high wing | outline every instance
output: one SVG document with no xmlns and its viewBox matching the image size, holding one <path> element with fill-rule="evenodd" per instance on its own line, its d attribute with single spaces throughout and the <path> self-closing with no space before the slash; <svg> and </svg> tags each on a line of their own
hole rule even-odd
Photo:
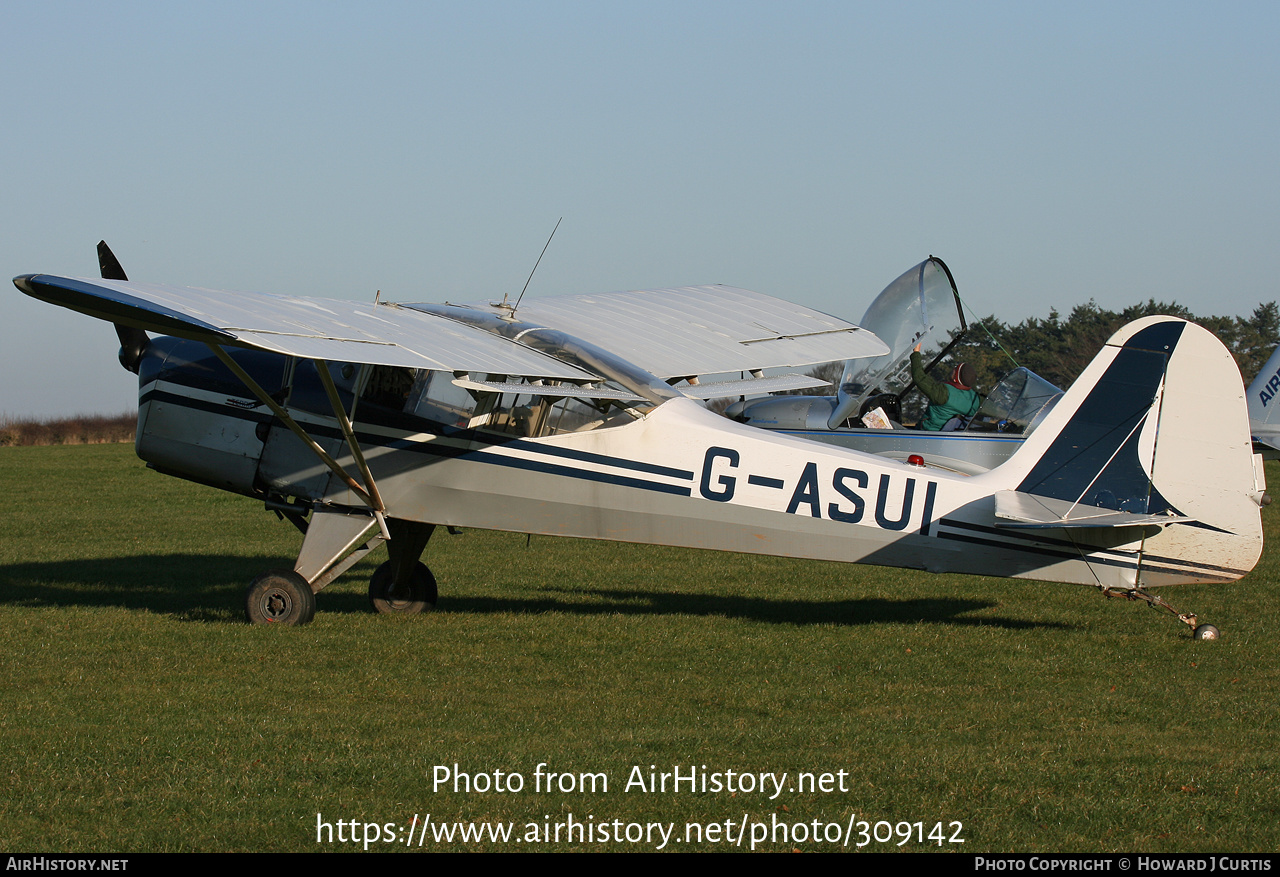
<svg viewBox="0 0 1280 877">
<path fill-rule="evenodd" d="M 462 306 L 484 313 L 514 316 L 519 322 L 553 328 L 596 345 L 667 381 L 694 376 L 779 368 L 798 368 L 850 358 L 857 359 L 886 354 L 889 348 L 871 332 L 821 312 L 752 291 L 722 284 L 587 295 L 566 295 L 533 300 L 514 309 L 502 304 L 479 303 Z M 438 306 L 410 303 L 404 307 L 439 313 Z"/>
<path fill-rule="evenodd" d="M 829 361 L 881 355 L 888 349 L 874 334 L 836 318 L 751 291 L 723 285 L 550 298 L 524 304 L 514 320 L 511 308 L 495 305 L 470 306 L 374 304 L 172 286 L 144 282 L 24 275 L 14 281 L 28 295 L 112 322 L 214 344 L 253 348 L 297 357 L 578 383 L 602 381 L 601 376 L 467 319 L 484 315 L 488 322 L 547 327 L 585 341 L 666 381 L 733 372 L 759 372 L 769 368 L 808 366 Z M 717 391 L 725 395 L 818 385 L 822 382 L 796 375 L 766 383 L 729 382 Z M 692 397 L 707 398 L 695 387 L 686 387 Z"/>
<path fill-rule="evenodd" d="M 527 347 L 445 318 L 388 305 L 181 287 L 141 282 L 70 278 L 47 275 L 26 275 L 14 279 L 19 289 L 33 297 L 103 319 L 156 332 L 215 344 L 254 348 L 298 357 L 449 371 L 470 371 L 573 381 L 596 381 L 598 377 Z"/>
</svg>

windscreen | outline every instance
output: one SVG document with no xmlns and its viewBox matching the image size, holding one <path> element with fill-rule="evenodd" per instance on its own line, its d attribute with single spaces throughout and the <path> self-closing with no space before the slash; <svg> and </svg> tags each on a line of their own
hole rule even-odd
<svg viewBox="0 0 1280 877">
<path fill-rule="evenodd" d="M 1007 375 L 991 392 L 984 401 L 970 430 L 991 429 L 1005 433 L 1027 435 L 1034 429 L 1062 395 L 1063 391 L 1024 367 L 1019 367 Z"/>
</svg>

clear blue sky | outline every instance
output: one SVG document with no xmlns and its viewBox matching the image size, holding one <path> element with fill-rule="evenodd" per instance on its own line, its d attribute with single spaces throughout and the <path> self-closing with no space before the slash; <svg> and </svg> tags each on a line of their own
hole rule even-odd
<svg viewBox="0 0 1280 877">
<path fill-rule="evenodd" d="M 1206 314 L 1245 314 L 1280 295 L 1271 265 L 1280 218 L 1280 5 L 1272 3 L 361 3 L 83 3 L 54 1 L 0 6 L 0 104 L 4 120 L 0 266 L 6 277 L 33 272 L 96 276 L 95 242 L 106 237 L 132 279 L 315 296 L 466 301 L 518 292 L 557 218 L 565 219 L 530 288 L 529 296 L 724 282 L 791 299 L 855 320 L 882 286 L 930 253 L 946 259 L 973 310 L 1015 321 L 1090 300 L 1119 308 L 1154 296 Z M 14 416 L 123 411 L 136 405 L 136 379 L 117 366 L 111 326 L 27 299 L 11 287 L 0 298 L 0 413 Z"/>
</svg>

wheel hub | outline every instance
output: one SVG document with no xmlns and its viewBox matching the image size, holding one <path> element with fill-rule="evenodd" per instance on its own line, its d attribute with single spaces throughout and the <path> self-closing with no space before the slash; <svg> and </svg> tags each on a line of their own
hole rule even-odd
<svg viewBox="0 0 1280 877">
<path fill-rule="evenodd" d="M 290 610 L 290 602 L 287 595 L 277 589 L 266 595 L 263 605 L 264 614 L 268 616 L 269 620 L 275 621 L 287 615 Z"/>
</svg>

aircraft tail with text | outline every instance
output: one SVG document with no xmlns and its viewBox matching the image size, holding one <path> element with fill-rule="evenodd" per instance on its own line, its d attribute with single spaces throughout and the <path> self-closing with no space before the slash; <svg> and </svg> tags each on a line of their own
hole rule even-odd
<svg viewBox="0 0 1280 877">
<path fill-rule="evenodd" d="M 995 529 L 1013 538 L 1056 541 L 1064 552 L 1086 554 L 1099 586 L 1120 591 L 1166 584 L 1236 580 L 1252 569 L 1260 554 L 1263 540 L 1259 508 L 1267 501 L 1260 457 L 1253 455 L 1242 380 L 1230 353 L 1215 336 L 1200 326 L 1173 317 L 1149 317 L 1129 324 L 1116 333 L 1010 461 L 985 476 L 1003 484 L 994 491 Z"/>
<path fill-rule="evenodd" d="M 1273 353 L 1247 390 L 1248 410 L 1252 435 L 1256 449 L 1267 459 L 1280 458 L 1280 346 Z"/>
</svg>

